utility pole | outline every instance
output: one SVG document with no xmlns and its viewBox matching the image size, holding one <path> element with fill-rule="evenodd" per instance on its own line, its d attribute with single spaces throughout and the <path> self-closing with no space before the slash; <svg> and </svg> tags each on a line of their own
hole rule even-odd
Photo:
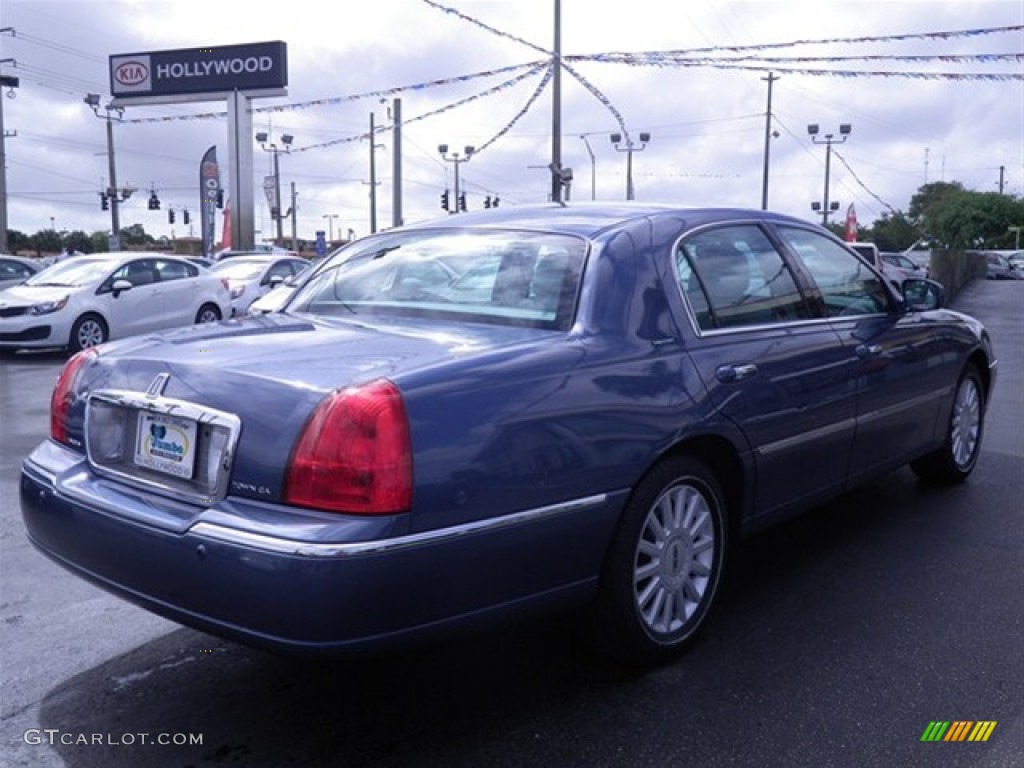
<svg viewBox="0 0 1024 768">
<path fill-rule="evenodd" d="M 401 98 L 394 98 L 392 102 L 392 134 L 393 148 L 392 159 L 393 171 L 392 194 L 392 224 L 395 228 L 404 224 L 402 205 L 402 121 Z"/>
<path fill-rule="evenodd" d="M 8 253 L 8 233 L 6 171 L 6 155 L 5 146 L 7 137 L 16 136 L 16 131 L 8 133 L 4 128 L 3 117 L 3 101 L 2 94 L 0 94 L 0 253 Z M 15 94 L 14 89 L 19 86 L 19 78 L 11 76 L 0 76 L 0 88 L 11 89 L 7 92 L 13 97 Z M 2 59 L 0 63 L 14 63 L 14 59 Z"/>
<path fill-rule="evenodd" d="M 761 206 L 762 210 L 768 210 L 768 193 L 769 171 L 770 147 L 771 141 L 773 134 L 771 126 L 772 120 L 772 94 L 774 81 L 779 80 L 780 76 L 776 76 L 771 71 L 767 78 L 760 78 L 768 83 L 767 94 L 767 101 L 764 146 L 764 159 Z"/>
<path fill-rule="evenodd" d="M 561 6 L 561 0 L 554 0 L 554 40 L 552 52 L 553 82 L 552 135 L 552 152 L 550 168 L 551 172 L 551 201 L 557 203 L 562 201 L 561 192 L 563 184 L 561 152 L 561 50 L 560 46 L 561 32 L 560 10 Z"/>
</svg>

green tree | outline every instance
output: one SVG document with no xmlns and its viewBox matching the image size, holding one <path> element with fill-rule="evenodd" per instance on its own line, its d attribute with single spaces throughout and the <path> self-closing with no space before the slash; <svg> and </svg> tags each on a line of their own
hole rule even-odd
<svg viewBox="0 0 1024 768">
<path fill-rule="evenodd" d="M 913 245 L 920 237 L 919 231 L 911 219 L 902 212 L 896 211 L 891 214 L 887 213 L 873 223 L 869 237 L 883 251 L 902 251 Z"/>
<path fill-rule="evenodd" d="M 7 236 L 8 248 L 11 253 L 17 253 L 20 251 L 31 249 L 32 245 L 31 238 L 23 232 L 16 230 L 7 230 Z"/>
<path fill-rule="evenodd" d="M 962 192 L 955 195 L 944 196 L 941 201 L 931 206 L 927 214 L 929 233 L 950 248 L 959 249 L 984 248 L 998 248 L 1013 243 L 1008 228 L 1024 219 L 1024 203 L 1019 199 L 994 192 L 984 193 Z"/>
<path fill-rule="evenodd" d="M 31 247 L 35 249 L 38 255 L 45 252 L 53 254 L 61 251 L 63 247 L 63 243 L 60 234 L 52 229 L 46 229 L 35 233 L 30 239 Z"/>
<path fill-rule="evenodd" d="M 78 230 L 67 233 L 63 238 L 63 245 L 71 252 L 77 251 L 83 253 L 90 253 L 94 251 L 91 237 L 83 231 Z"/>
<path fill-rule="evenodd" d="M 154 242 L 154 238 L 146 234 L 143 225 L 137 223 L 121 229 L 120 234 L 121 246 L 125 249 L 143 247 L 150 245 Z"/>
<path fill-rule="evenodd" d="M 923 185 L 911 199 L 908 211 L 909 217 L 920 225 L 926 224 L 929 212 L 932 208 L 939 206 L 950 197 L 955 197 L 967 191 L 960 182 L 935 182 Z"/>
</svg>

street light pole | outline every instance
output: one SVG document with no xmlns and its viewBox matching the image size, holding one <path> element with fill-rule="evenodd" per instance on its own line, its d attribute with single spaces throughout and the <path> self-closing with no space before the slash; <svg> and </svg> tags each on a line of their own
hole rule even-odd
<svg viewBox="0 0 1024 768">
<path fill-rule="evenodd" d="M 271 213 L 276 225 L 276 238 L 275 243 L 280 246 L 283 242 L 283 219 L 295 212 L 291 208 L 287 214 L 282 215 L 281 208 L 281 193 L 279 163 L 279 155 L 282 150 L 273 142 L 268 143 L 269 135 L 265 132 L 260 132 L 255 135 L 256 140 L 264 151 L 271 152 L 273 156 L 272 162 L 273 168 L 274 194 L 274 201 L 271 207 Z M 288 153 L 294 138 L 291 134 L 283 134 L 279 139 L 284 146 L 284 152 Z"/>
<path fill-rule="evenodd" d="M 116 177 L 116 167 L 113 136 L 113 120 L 110 112 L 117 112 L 119 119 L 123 112 L 123 108 L 115 107 L 108 103 L 104 108 L 106 115 L 100 115 L 99 108 L 100 98 L 98 94 L 89 93 L 84 97 L 83 101 L 90 106 L 97 117 L 106 120 L 106 130 L 108 165 L 108 187 L 104 193 L 109 203 L 111 214 L 111 229 L 110 248 L 114 251 L 120 251 L 120 236 L 119 205 L 128 199 L 134 190 L 130 188 L 118 189 Z"/>
<path fill-rule="evenodd" d="M 328 243 L 333 242 L 333 226 L 334 220 L 340 216 L 337 214 L 324 214 L 322 218 L 328 219 L 329 223 L 329 238 Z"/>
<path fill-rule="evenodd" d="M 641 151 L 646 148 L 646 144 L 650 141 L 651 135 L 649 132 L 641 132 L 639 135 L 640 146 L 636 146 L 631 138 L 627 135 L 625 139 L 625 146 L 620 146 L 623 140 L 622 134 L 616 133 L 611 134 L 610 138 L 616 150 L 627 154 L 627 170 L 626 193 L 626 200 L 631 201 L 635 199 L 635 193 L 632 170 L 633 166 L 632 161 L 632 155 L 634 151 Z"/>
<path fill-rule="evenodd" d="M 449 157 L 447 144 L 440 144 L 437 149 L 441 155 L 443 160 L 454 163 L 454 201 L 452 204 L 452 210 L 448 213 L 456 213 L 460 208 L 461 199 L 459 168 L 460 164 L 468 162 L 475 151 L 475 147 L 468 145 L 464 147 L 464 156 L 460 157 L 458 152 L 451 153 Z"/>
<path fill-rule="evenodd" d="M 818 124 L 808 124 L 808 133 L 811 137 L 812 143 L 826 146 L 826 157 L 823 202 L 821 206 L 822 220 L 822 225 L 827 227 L 829 214 L 839 207 L 838 202 L 830 204 L 829 197 L 830 163 L 831 152 L 833 144 L 840 144 L 845 143 L 852 129 L 850 124 L 840 124 L 839 131 L 841 138 L 834 138 L 834 134 L 826 134 L 820 141 L 817 137 L 819 130 Z M 816 204 L 812 204 L 812 209 L 817 210 Z"/>
<path fill-rule="evenodd" d="M 8 241 L 7 236 L 8 226 L 7 203 L 8 199 L 6 183 L 6 139 L 17 135 L 16 131 L 8 132 L 4 129 L 3 114 L 3 102 L 0 98 L 0 253 L 8 253 Z M 0 88 L 8 88 L 7 95 L 12 98 L 16 95 L 14 89 L 19 87 L 20 79 L 12 76 L 0 75 Z M 13 63 L 15 59 L 1 59 L 0 64 Z"/>
<path fill-rule="evenodd" d="M 596 158 L 591 146 L 585 134 L 582 134 L 578 137 L 583 140 L 590 158 L 592 170 L 591 177 L 592 201 L 596 200 Z"/>
</svg>

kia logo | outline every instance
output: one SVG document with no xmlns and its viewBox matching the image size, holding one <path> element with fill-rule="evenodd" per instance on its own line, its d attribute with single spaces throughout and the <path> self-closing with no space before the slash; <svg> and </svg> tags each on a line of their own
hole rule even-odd
<svg viewBox="0 0 1024 768">
<path fill-rule="evenodd" d="M 117 66 L 114 72 L 114 77 L 117 82 L 126 86 L 131 86 L 138 85 L 146 81 L 149 77 L 149 69 L 145 64 L 139 61 L 126 61 Z"/>
</svg>

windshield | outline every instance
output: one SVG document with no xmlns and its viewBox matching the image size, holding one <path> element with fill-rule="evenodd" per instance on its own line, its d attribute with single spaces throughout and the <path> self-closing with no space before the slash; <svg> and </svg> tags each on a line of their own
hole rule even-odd
<svg viewBox="0 0 1024 768">
<path fill-rule="evenodd" d="M 288 307 L 288 311 L 347 316 L 369 313 L 440 318 L 540 328 L 567 330 L 574 314 L 576 297 L 587 241 L 575 237 L 531 232 L 462 230 L 454 229 L 412 231 L 371 237 L 354 244 L 324 266 L 299 291 Z"/>
<path fill-rule="evenodd" d="M 91 257 L 81 256 L 56 263 L 44 269 L 25 281 L 24 285 L 47 286 L 72 286 L 83 285 L 98 281 L 103 278 L 121 262 L 121 257 L 116 255 L 108 257 Z"/>
</svg>

